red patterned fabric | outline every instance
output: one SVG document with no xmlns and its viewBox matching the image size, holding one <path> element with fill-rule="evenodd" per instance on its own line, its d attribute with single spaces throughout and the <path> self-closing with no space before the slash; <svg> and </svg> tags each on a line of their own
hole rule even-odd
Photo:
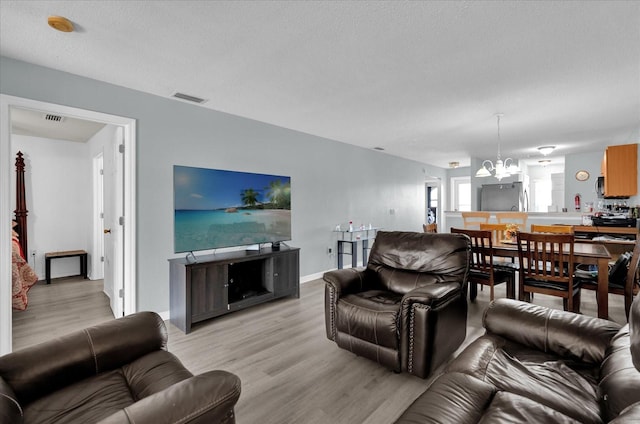
<svg viewBox="0 0 640 424">
<path fill-rule="evenodd" d="M 18 235 L 15 231 L 12 231 L 12 307 L 16 310 L 25 310 L 27 306 L 28 302 L 27 294 L 30 288 L 37 282 L 38 278 L 34 271 L 27 262 L 19 244 Z"/>
</svg>

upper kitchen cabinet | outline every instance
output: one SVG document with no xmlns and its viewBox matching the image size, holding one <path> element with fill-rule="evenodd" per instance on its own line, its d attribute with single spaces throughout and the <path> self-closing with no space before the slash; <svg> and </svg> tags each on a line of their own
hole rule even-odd
<svg viewBox="0 0 640 424">
<path fill-rule="evenodd" d="M 635 196 L 637 192 L 638 158 L 638 144 L 620 145 L 608 146 L 605 151 L 602 166 L 602 173 L 604 177 L 604 193 L 606 197 L 626 197 Z"/>
</svg>

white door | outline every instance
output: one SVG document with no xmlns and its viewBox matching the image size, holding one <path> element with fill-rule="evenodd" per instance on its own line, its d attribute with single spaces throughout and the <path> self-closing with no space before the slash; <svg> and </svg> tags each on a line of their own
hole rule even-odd
<svg viewBox="0 0 640 424">
<path fill-rule="evenodd" d="M 93 158 L 93 195 L 94 199 L 93 208 L 93 228 L 94 234 L 93 249 L 93 253 L 91 257 L 91 264 L 90 279 L 95 280 L 104 279 L 104 239 L 103 235 L 104 225 L 104 177 L 103 173 L 104 167 L 103 160 L 104 154 L 101 152 Z"/>
<path fill-rule="evenodd" d="M 120 220 L 124 216 L 123 207 L 123 166 L 124 156 L 119 147 L 123 141 L 123 129 L 119 126 L 115 132 L 113 143 L 108 143 L 105 147 L 103 168 L 104 180 L 104 227 L 103 231 L 104 239 L 104 290 L 110 299 L 111 307 L 115 317 L 120 317 L 124 315 L 124 289 L 123 266 L 123 227 Z"/>
</svg>

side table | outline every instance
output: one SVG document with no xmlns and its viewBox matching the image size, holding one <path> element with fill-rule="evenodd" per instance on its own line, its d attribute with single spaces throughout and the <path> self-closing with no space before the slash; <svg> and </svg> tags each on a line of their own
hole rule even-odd
<svg viewBox="0 0 640 424">
<path fill-rule="evenodd" d="M 51 284 L 51 260 L 54 259 L 70 257 L 79 257 L 80 263 L 80 274 L 87 280 L 87 252 L 83 250 L 72 250 L 74 251 L 69 251 L 49 252 L 45 253 L 45 264 L 46 284 Z"/>
</svg>

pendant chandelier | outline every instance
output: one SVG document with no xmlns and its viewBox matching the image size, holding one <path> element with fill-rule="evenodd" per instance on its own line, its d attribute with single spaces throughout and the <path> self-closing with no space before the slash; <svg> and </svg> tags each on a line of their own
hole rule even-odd
<svg viewBox="0 0 640 424">
<path fill-rule="evenodd" d="M 501 145 L 500 130 L 500 118 L 505 115 L 501 114 L 497 114 L 498 142 L 497 158 L 494 166 L 493 162 L 490 160 L 484 160 L 480 169 L 475 174 L 476 177 L 487 177 L 492 175 L 500 181 L 503 178 L 519 173 L 520 171 L 519 167 L 515 164 L 513 158 L 508 158 L 503 161 L 501 158 L 500 143 Z"/>
</svg>

